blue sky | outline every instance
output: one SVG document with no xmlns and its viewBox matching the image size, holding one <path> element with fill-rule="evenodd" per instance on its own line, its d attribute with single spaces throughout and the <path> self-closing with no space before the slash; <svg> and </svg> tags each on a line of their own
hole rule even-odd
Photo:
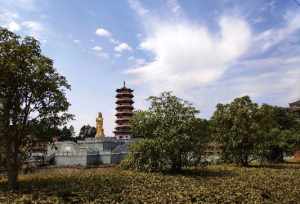
<svg viewBox="0 0 300 204">
<path fill-rule="evenodd" d="M 250 95 L 255 102 L 284 106 L 300 97 L 300 1 L 294 0 L 209 0 L 117 0 L 113 1 L 95 0 L 84 1 L 80 0 L 0 0 L 0 25 L 22 35 L 31 35 L 40 40 L 44 54 L 52 58 L 58 71 L 66 76 L 73 89 L 67 94 L 72 105 L 69 111 L 76 115 L 76 120 L 71 123 L 78 129 L 85 124 L 95 125 L 96 112 L 103 112 L 106 135 L 111 135 L 114 127 L 115 89 L 120 87 L 125 79 L 130 88 L 135 89 L 135 109 L 143 109 L 147 107 L 146 97 L 156 95 L 163 91 L 172 91 L 177 95 L 193 103 L 201 112 L 202 117 L 210 117 L 217 103 L 226 103 L 239 96 Z"/>
</svg>

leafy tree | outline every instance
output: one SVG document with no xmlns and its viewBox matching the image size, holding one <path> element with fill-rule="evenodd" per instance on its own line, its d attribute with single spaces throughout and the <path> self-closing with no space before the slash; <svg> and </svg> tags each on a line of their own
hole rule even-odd
<svg viewBox="0 0 300 204">
<path fill-rule="evenodd" d="M 42 54 L 39 42 L 33 38 L 29 37 L 23 38 L 5 29 L 0 28 L 0 96 L 4 101 L 3 105 L 2 124 L 2 132 L 0 141 L 5 147 L 6 167 L 8 174 L 8 183 L 10 188 L 17 189 L 18 185 L 17 179 L 19 169 L 22 163 L 22 159 L 32 149 L 32 141 L 38 138 L 50 140 L 56 127 L 64 124 L 67 120 L 72 118 L 72 115 L 66 113 L 70 104 L 65 95 L 65 91 L 71 87 L 65 78 L 58 73 L 53 67 L 53 61 Z"/>
<path fill-rule="evenodd" d="M 85 125 L 81 127 L 79 134 L 79 138 L 81 139 L 90 138 L 94 138 L 96 134 L 96 128 L 89 125 Z"/>
<path fill-rule="evenodd" d="M 255 144 L 259 137 L 259 129 L 260 114 L 258 114 L 259 108 L 257 104 L 252 102 L 248 95 L 243 97 L 234 99 L 234 101 L 229 104 L 218 104 L 217 109 L 214 113 L 212 119 L 213 133 L 216 140 L 218 142 L 222 145 L 222 156 L 225 161 L 234 162 L 245 166 L 249 166 L 249 161 L 255 154 Z"/>
<path fill-rule="evenodd" d="M 131 133 L 133 138 L 153 138 L 153 133 L 157 125 L 158 120 L 154 120 L 154 113 L 150 111 L 146 110 L 147 111 L 136 110 L 138 111 L 135 111 L 133 116 L 130 122 L 132 127 L 131 129 Z"/>
<path fill-rule="evenodd" d="M 61 141 L 65 141 L 67 140 L 72 141 L 76 138 L 74 137 L 75 133 L 74 128 L 72 125 L 68 128 L 69 127 L 65 126 L 57 132 L 60 132 L 58 133 L 59 135 L 59 140 Z"/>
<path fill-rule="evenodd" d="M 213 132 L 215 139 L 223 146 L 223 152 L 222 156 L 225 161 L 234 162 L 248 167 L 250 160 L 257 159 L 261 161 L 282 162 L 283 160 L 283 154 L 291 151 L 297 143 L 298 139 L 298 135 L 296 129 L 298 123 L 296 117 L 285 108 L 264 104 L 260 106 L 252 102 L 248 96 L 234 99 L 234 101 L 229 104 L 218 104 L 217 109 L 214 113 L 212 119 Z"/>
<path fill-rule="evenodd" d="M 139 169 L 143 169 L 160 170 L 170 168 L 175 171 L 181 170 L 182 167 L 190 165 L 196 160 L 198 161 L 199 153 L 207 138 L 207 126 L 204 121 L 196 117 L 199 112 L 189 103 L 173 95 L 169 92 L 164 92 L 158 97 L 152 96 L 148 99 L 150 102 L 150 108 L 146 111 L 139 111 L 135 113 L 131 121 L 132 127 L 132 132 L 134 137 L 143 138 L 140 142 L 133 146 L 131 155 L 137 155 L 129 158 L 129 163 Z M 144 157 L 143 153 L 149 156 L 149 158 Z M 140 152 L 144 152 L 141 154 L 135 154 Z M 160 157 L 159 161 L 156 157 Z M 140 166 L 144 164 L 144 168 Z"/>
<path fill-rule="evenodd" d="M 268 117 L 268 123 L 264 121 L 261 122 L 261 128 L 266 127 L 266 123 L 268 126 L 264 133 L 264 141 L 262 141 L 260 146 L 264 146 L 262 153 L 261 157 L 271 162 L 283 162 L 283 157 L 284 153 L 290 154 L 297 145 L 299 140 L 297 139 L 298 133 L 297 129 L 299 126 L 299 122 L 296 115 L 290 111 L 286 108 L 264 104 L 260 108 L 261 115 L 265 117 L 264 118 Z"/>
</svg>

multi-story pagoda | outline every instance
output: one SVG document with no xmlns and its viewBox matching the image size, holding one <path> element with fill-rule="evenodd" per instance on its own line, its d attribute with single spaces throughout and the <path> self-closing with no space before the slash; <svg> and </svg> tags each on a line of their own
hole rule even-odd
<svg viewBox="0 0 300 204">
<path fill-rule="evenodd" d="M 133 114 L 133 105 L 134 101 L 131 99 L 135 96 L 133 96 L 133 90 L 126 87 L 125 82 L 122 88 L 116 90 L 117 93 L 116 98 L 117 98 L 116 105 L 117 103 L 116 112 L 117 110 L 116 117 L 116 127 L 114 132 L 116 137 L 119 139 L 130 139 L 130 126 L 129 121 Z"/>
</svg>

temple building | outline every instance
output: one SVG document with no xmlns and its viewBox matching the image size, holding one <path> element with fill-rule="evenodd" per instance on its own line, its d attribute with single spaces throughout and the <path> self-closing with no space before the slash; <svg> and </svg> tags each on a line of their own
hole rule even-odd
<svg viewBox="0 0 300 204">
<path fill-rule="evenodd" d="M 133 96 L 133 90 L 126 87 L 125 81 L 123 87 L 116 90 L 117 93 L 116 98 L 116 105 L 117 103 L 116 109 L 117 113 L 116 114 L 116 125 L 114 133 L 116 138 L 119 139 L 129 139 L 131 138 L 130 133 L 130 126 L 129 121 L 133 114 L 133 105 L 134 101 L 131 99 L 135 96 Z"/>
<path fill-rule="evenodd" d="M 84 140 L 70 141 L 57 141 L 52 145 L 48 145 L 46 159 L 48 161 L 52 160 L 56 166 L 77 166 L 75 165 L 84 166 L 106 164 L 118 164 L 128 153 L 128 147 L 130 143 L 134 142 L 130 135 L 130 128 L 129 121 L 133 114 L 133 90 L 126 87 L 125 82 L 122 88 L 116 90 L 117 94 L 116 109 L 116 124 L 117 124 L 114 132 L 115 136 L 106 136 L 104 133 L 103 123 L 104 119 L 99 111 L 96 121 L 96 134 L 94 138 L 85 138 Z"/>
</svg>

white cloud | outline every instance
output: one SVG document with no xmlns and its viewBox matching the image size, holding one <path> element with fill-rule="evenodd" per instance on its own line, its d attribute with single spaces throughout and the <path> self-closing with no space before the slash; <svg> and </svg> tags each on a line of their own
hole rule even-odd
<svg viewBox="0 0 300 204">
<path fill-rule="evenodd" d="M 129 60 L 131 61 L 135 59 L 135 57 L 133 56 L 129 56 L 128 59 Z"/>
<path fill-rule="evenodd" d="M 39 31 L 43 29 L 42 25 L 38 22 L 32 21 L 26 21 L 22 22 L 22 25 L 27 28 L 35 31 Z"/>
<path fill-rule="evenodd" d="M 141 58 L 137 58 L 136 60 L 135 58 L 135 62 L 136 66 L 139 66 L 147 64 L 146 63 L 145 59 Z"/>
<path fill-rule="evenodd" d="M 214 32 L 210 32 L 211 27 L 193 23 L 187 18 L 177 18 L 176 9 L 172 10 L 172 6 L 168 5 L 172 13 L 170 18 L 163 19 L 159 16 L 141 16 L 141 21 L 145 29 L 141 43 L 140 48 L 152 53 L 153 58 L 139 65 L 134 57 L 127 58 L 135 64 L 125 72 L 132 77 L 131 83 L 143 88 L 142 96 L 157 94 L 162 91 L 172 91 L 179 96 L 194 103 L 206 117 L 211 115 L 217 103 L 226 103 L 239 96 L 250 95 L 254 101 L 268 103 L 275 105 L 287 106 L 289 102 L 300 99 L 300 50 L 297 43 L 300 30 L 300 14 L 295 12 L 289 12 L 280 26 L 275 27 L 256 34 L 245 19 L 237 16 L 222 16 L 216 21 L 219 25 L 218 29 L 214 28 Z M 183 8 L 178 8 L 181 13 Z M 248 21 L 253 23 L 253 18 Z M 137 101 L 143 99 L 138 97 Z M 272 53 L 266 52 L 272 50 Z"/>
<path fill-rule="evenodd" d="M 96 35 L 103 37 L 111 37 L 111 33 L 107 30 L 103 28 L 97 28 L 95 34 L 96 32 Z"/>
<path fill-rule="evenodd" d="M 119 44 L 119 41 L 113 38 L 110 38 L 110 42 L 113 44 Z"/>
<path fill-rule="evenodd" d="M 109 59 L 110 57 L 110 55 L 108 53 L 104 52 L 103 53 L 103 48 L 100 46 L 95 46 L 91 49 L 93 50 L 95 55 L 102 58 Z"/>
<path fill-rule="evenodd" d="M 253 98 L 257 99 L 262 97 L 268 99 L 273 104 L 285 106 L 290 102 L 299 98 L 300 96 L 300 56 L 298 57 L 275 57 L 243 61 L 235 65 L 237 67 L 244 67 L 236 71 L 243 72 L 235 77 L 230 77 L 218 82 L 213 85 L 214 88 L 208 88 L 209 92 L 202 96 L 202 100 L 203 100 L 210 95 L 213 94 L 216 101 L 215 103 L 224 99 L 231 100 L 238 96 L 249 95 Z M 246 72 L 251 69 L 252 73 L 248 73 Z M 209 104 L 205 104 L 207 107 Z"/>
<path fill-rule="evenodd" d="M 116 44 L 115 45 L 120 43 L 119 40 L 115 39 L 110 31 L 107 30 L 103 28 L 97 28 L 96 31 L 96 35 L 100 36 L 101 37 L 107 37 L 112 44 Z"/>
<path fill-rule="evenodd" d="M 255 43 L 259 50 L 263 52 L 278 44 L 286 39 L 294 33 L 300 30 L 300 14 L 298 13 L 287 13 L 285 17 L 286 21 L 286 25 L 282 27 L 278 28 L 272 28 L 265 31 L 261 33 L 254 39 Z M 258 50 L 254 48 L 257 53 Z"/>
<path fill-rule="evenodd" d="M 117 52 L 122 52 L 128 50 L 129 51 L 133 49 L 126 43 L 121 43 L 113 49 Z"/>
<path fill-rule="evenodd" d="M 95 46 L 91 49 L 98 52 L 99 52 L 103 50 L 104 49 L 100 46 Z"/>
<path fill-rule="evenodd" d="M 0 9 L 1 13 L 0 11 L 0 21 L 3 22 L 7 22 L 18 19 L 19 17 L 20 16 L 16 13 L 8 10 L 2 9 Z"/>
<path fill-rule="evenodd" d="M 147 14 L 148 12 L 149 14 L 149 10 L 145 9 L 138 0 L 128 0 L 129 6 L 136 12 L 137 12 L 138 15 L 143 16 Z"/>
<path fill-rule="evenodd" d="M 11 21 L 11 22 L 4 26 L 5 27 L 9 30 L 13 32 L 19 31 L 21 28 L 21 27 L 17 22 L 13 21 Z"/>
<path fill-rule="evenodd" d="M 40 40 L 42 31 L 44 31 L 44 28 L 42 24 L 38 22 L 34 21 L 24 21 L 20 24 L 24 27 L 25 32 L 34 37 Z"/>
<path fill-rule="evenodd" d="M 22 14 L 24 10 L 31 11 L 31 12 L 35 11 L 36 5 L 36 0 L 6 0 L 8 1 L 3 1 L 1 2 L 0 13 L 0 26 L 4 27 L 12 31 L 13 32 L 18 32 L 19 34 L 32 36 L 41 41 L 43 41 L 46 39 L 42 39 L 42 35 L 46 34 L 46 30 L 43 25 L 39 22 L 35 20 L 29 20 L 22 15 L 20 14 Z"/>
<path fill-rule="evenodd" d="M 97 52 L 96 55 L 102 58 L 109 59 L 110 57 L 111 56 L 107 53 L 103 52 Z"/>
<path fill-rule="evenodd" d="M 79 44 L 80 42 L 80 40 L 75 39 L 72 41 L 76 44 Z"/>
<path fill-rule="evenodd" d="M 177 0 L 167 0 L 167 4 L 168 6 L 174 14 L 178 15 L 182 13 L 181 7 Z"/>
<path fill-rule="evenodd" d="M 1 7 L 4 8 L 10 8 L 8 9 L 13 10 L 20 9 L 30 11 L 36 10 L 37 6 L 37 0 L 2 0 L 1 3 Z"/>
<path fill-rule="evenodd" d="M 114 55 L 116 58 L 120 58 L 122 55 L 118 53 Z"/>
<path fill-rule="evenodd" d="M 128 70 L 128 73 L 134 75 L 141 82 L 148 82 L 153 89 L 159 91 L 166 90 L 175 90 L 186 89 L 206 84 L 214 81 L 220 78 L 227 69 L 230 64 L 234 62 L 245 53 L 249 46 L 251 41 L 251 32 L 248 24 L 242 19 L 235 17 L 222 17 L 219 22 L 220 31 L 217 35 L 209 32 L 205 26 L 185 23 L 180 22 L 175 24 L 173 23 L 164 23 L 160 22 L 154 23 L 154 26 L 148 36 L 141 44 L 141 48 L 152 52 L 155 56 L 153 61 L 137 68 Z"/>
</svg>

